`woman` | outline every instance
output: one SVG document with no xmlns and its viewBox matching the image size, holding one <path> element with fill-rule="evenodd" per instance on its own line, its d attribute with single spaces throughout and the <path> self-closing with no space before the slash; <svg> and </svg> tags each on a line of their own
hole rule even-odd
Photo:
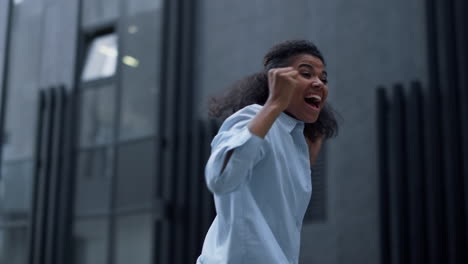
<svg viewBox="0 0 468 264">
<path fill-rule="evenodd" d="M 337 124 L 332 111 L 325 103 L 328 94 L 327 75 L 323 56 L 314 44 L 308 41 L 300 40 L 283 42 L 273 47 L 264 58 L 265 71 L 248 77 L 234 85 L 224 97 L 215 98 L 211 101 L 210 110 L 211 116 L 222 118 L 227 117 L 211 144 L 212 151 L 205 170 L 206 183 L 214 196 L 217 214 L 206 236 L 201 256 L 197 260 L 197 264 L 249 264 L 298 263 L 302 222 L 312 191 L 310 169 L 316 158 L 323 140 L 335 135 L 337 131 Z"/>
</svg>

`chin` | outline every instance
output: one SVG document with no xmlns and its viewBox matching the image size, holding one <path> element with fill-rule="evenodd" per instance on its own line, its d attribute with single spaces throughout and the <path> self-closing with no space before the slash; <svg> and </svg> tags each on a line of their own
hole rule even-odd
<svg viewBox="0 0 468 264">
<path fill-rule="evenodd" d="M 301 120 L 306 123 L 314 123 L 318 120 L 319 114 L 313 114 L 315 115 L 310 115 L 306 116 L 303 118 Z"/>
<path fill-rule="evenodd" d="M 305 124 L 306 123 L 315 123 L 316 122 L 318 118 L 313 119 L 303 120 Z"/>
</svg>

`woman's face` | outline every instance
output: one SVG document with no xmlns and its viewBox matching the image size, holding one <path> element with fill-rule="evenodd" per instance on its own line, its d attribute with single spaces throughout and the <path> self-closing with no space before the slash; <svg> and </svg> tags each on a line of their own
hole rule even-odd
<svg viewBox="0 0 468 264">
<path fill-rule="evenodd" d="M 286 108 L 285 112 L 299 120 L 303 121 L 307 123 L 312 123 L 316 121 L 328 95 L 327 78 L 327 72 L 325 71 L 323 62 L 318 58 L 308 54 L 302 54 L 294 57 L 291 66 L 298 71 L 298 83 L 290 102 L 289 106 Z"/>
</svg>

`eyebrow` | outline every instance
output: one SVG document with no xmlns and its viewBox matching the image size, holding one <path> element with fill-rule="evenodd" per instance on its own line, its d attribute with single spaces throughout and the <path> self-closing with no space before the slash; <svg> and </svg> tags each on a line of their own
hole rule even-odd
<svg viewBox="0 0 468 264">
<path fill-rule="evenodd" d="M 307 63 L 303 63 L 298 66 L 299 68 L 302 67 L 306 67 L 312 69 L 310 70 L 315 70 L 315 67 Z M 328 72 L 324 70 L 323 72 L 322 70 L 322 75 L 325 75 L 323 76 L 328 77 Z"/>
</svg>

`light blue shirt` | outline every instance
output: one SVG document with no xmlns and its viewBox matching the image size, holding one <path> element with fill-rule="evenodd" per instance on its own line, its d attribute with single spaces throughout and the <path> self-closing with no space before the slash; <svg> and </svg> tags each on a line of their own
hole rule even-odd
<svg viewBox="0 0 468 264">
<path fill-rule="evenodd" d="M 248 123 L 263 106 L 251 105 L 240 110 L 225 120 L 211 144 L 212 151 L 205 170 L 207 186 L 214 195 L 217 215 L 208 231 L 204 243 L 202 252 L 196 264 L 298 264 L 300 244 L 300 234 L 304 215 L 310 199 L 312 190 L 310 165 L 308 148 L 303 133 L 304 123 L 293 118 L 284 113 L 279 116 L 264 139 L 252 134 L 247 127 Z M 227 152 L 234 149 L 233 153 L 225 169 L 221 172 Z"/>
</svg>

